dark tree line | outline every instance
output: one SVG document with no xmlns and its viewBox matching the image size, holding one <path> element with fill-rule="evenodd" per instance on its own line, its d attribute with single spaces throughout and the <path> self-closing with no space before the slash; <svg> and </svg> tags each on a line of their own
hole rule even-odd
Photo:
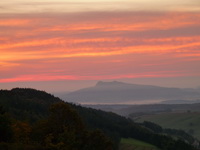
<svg viewBox="0 0 200 150">
<path fill-rule="evenodd" d="M 112 142 L 102 131 L 98 130 L 90 130 L 86 129 L 78 113 L 67 104 L 63 102 L 54 104 L 50 106 L 50 115 L 46 118 L 39 121 L 32 125 L 29 123 L 24 121 L 14 120 L 10 121 L 6 115 L 1 113 L 0 118 L 0 134 L 1 132 L 0 141 L 0 149 L 16 150 L 21 149 L 25 149 L 24 150 L 28 149 L 53 150 L 113 150 L 113 146 Z"/>
<path fill-rule="evenodd" d="M 196 139 L 184 131 L 183 130 L 171 129 L 167 128 L 163 128 L 160 126 L 152 122 L 146 121 L 142 122 L 144 123 L 139 123 L 140 125 L 145 127 L 149 129 L 155 133 L 159 134 L 163 134 L 170 135 L 179 139 L 179 140 L 186 141 L 191 144 L 195 142 L 196 140 Z"/>
</svg>

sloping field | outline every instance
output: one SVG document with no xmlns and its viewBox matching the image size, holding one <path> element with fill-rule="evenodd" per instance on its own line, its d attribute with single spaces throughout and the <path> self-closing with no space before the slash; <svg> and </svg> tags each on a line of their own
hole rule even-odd
<svg viewBox="0 0 200 150">
<path fill-rule="evenodd" d="M 149 121 L 153 122 L 157 124 L 158 124 L 164 128 L 180 129 L 183 130 L 197 138 L 200 139 L 200 113 L 198 112 L 173 112 L 171 113 L 161 113 L 152 115 L 148 115 L 140 116 L 138 120 L 137 120 L 138 122 Z"/>
<path fill-rule="evenodd" d="M 157 148 L 153 145 L 140 141 L 133 139 L 130 138 L 126 139 L 122 138 L 124 139 L 121 139 L 121 142 L 119 150 L 160 150 Z"/>
</svg>

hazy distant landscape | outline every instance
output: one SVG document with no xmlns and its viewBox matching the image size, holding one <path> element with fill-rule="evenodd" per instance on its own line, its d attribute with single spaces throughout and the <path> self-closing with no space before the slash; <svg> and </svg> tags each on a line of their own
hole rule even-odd
<svg viewBox="0 0 200 150">
<path fill-rule="evenodd" d="M 160 103 L 164 103 L 169 104 L 171 103 L 175 104 L 184 103 L 196 103 L 200 102 L 200 91 L 199 89 L 185 88 L 174 88 L 162 87 L 150 85 L 146 85 L 132 84 L 115 81 L 111 82 L 107 82 L 99 81 L 95 86 L 81 89 L 77 91 L 67 93 L 57 94 L 56 95 L 60 97 L 62 99 L 73 103 L 88 104 L 143 104 Z"/>
</svg>

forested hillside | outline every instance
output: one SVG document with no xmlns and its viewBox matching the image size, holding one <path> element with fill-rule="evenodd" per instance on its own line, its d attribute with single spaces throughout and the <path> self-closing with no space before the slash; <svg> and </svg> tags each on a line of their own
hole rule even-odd
<svg viewBox="0 0 200 150">
<path fill-rule="evenodd" d="M 50 94 L 45 92 L 32 89 L 23 89 L 18 88 L 11 90 L 1 90 L 0 93 L 0 124 L 1 122 L 0 130 L 1 134 L 0 143 L 0 149 L 30 149 L 69 150 L 113 150 L 118 148 L 121 138 L 132 138 L 152 144 L 162 150 L 196 150 L 190 143 L 192 142 L 184 142 L 181 138 L 175 139 L 171 136 L 169 136 L 156 132 L 148 126 L 144 126 L 144 124 L 137 124 L 127 118 L 111 113 L 84 107 L 72 104 L 66 103 Z"/>
</svg>

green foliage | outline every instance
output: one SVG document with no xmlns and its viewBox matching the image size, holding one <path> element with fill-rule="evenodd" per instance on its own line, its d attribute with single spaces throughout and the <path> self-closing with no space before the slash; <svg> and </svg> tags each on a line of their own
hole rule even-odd
<svg viewBox="0 0 200 150">
<path fill-rule="evenodd" d="M 147 128 L 152 130 L 153 132 L 158 133 L 162 133 L 163 130 L 162 127 L 154 123 L 146 121 L 145 121 L 141 124 L 146 127 L 147 127 Z"/>
</svg>

